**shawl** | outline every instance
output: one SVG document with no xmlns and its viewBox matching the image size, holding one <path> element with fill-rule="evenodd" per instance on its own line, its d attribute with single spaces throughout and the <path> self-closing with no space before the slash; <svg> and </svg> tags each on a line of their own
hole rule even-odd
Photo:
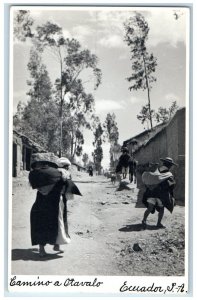
<svg viewBox="0 0 197 300">
<path fill-rule="evenodd" d="M 65 186 L 66 188 L 65 189 L 66 193 L 76 194 L 77 195 L 82 196 L 82 195 L 75 183 L 70 179 L 68 179 L 67 181 L 66 179 Z"/>
<path fill-rule="evenodd" d="M 171 172 L 160 173 L 158 169 L 154 172 L 144 172 L 142 175 L 142 180 L 145 185 L 149 186 L 153 185 L 157 185 L 161 183 L 167 179 L 168 179 L 173 176 Z"/>
<path fill-rule="evenodd" d="M 30 171 L 29 176 L 29 181 L 33 189 L 34 189 L 45 186 L 55 184 L 59 181 L 61 180 L 61 176 L 62 176 L 61 172 L 56 169 L 52 167 L 42 167 L 44 168 L 36 169 Z"/>
<path fill-rule="evenodd" d="M 62 178 L 62 173 L 60 170 L 50 167 L 44 167 L 46 168 L 37 169 L 30 171 L 29 176 L 29 181 L 33 189 L 38 189 L 45 186 L 50 186 L 54 185 L 59 182 L 61 182 L 62 183 L 62 187 L 65 186 L 65 192 L 82 196 L 82 195 L 75 183 L 70 179 L 68 179 Z"/>
</svg>

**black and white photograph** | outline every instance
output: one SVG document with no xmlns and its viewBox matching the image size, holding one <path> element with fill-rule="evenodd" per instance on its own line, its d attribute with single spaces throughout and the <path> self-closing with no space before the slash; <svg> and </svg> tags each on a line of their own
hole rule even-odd
<svg viewBox="0 0 197 300">
<path fill-rule="evenodd" d="M 8 288 L 10 292 L 28 292 L 81 293 L 125 295 L 166 295 L 180 296 L 188 294 L 189 262 L 189 240 L 188 236 L 190 200 L 189 195 L 189 161 L 190 47 L 190 25 L 191 7 L 184 5 L 158 6 L 52 5 L 10 5 L 10 37 L 9 125 L 10 162 L 9 177 L 9 209 Z"/>
</svg>

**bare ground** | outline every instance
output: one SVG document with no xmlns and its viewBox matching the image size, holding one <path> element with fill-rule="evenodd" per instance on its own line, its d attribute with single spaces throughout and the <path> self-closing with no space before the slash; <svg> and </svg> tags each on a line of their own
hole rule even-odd
<svg viewBox="0 0 197 300">
<path fill-rule="evenodd" d="M 68 207 L 69 213 L 68 217 L 71 240 L 70 244 L 62 246 L 64 253 L 62 254 L 52 251 L 52 246 L 48 245 L 46 249 L 49 254 L 46 258 L 40 258 L 38 254 L 38 247 L 31 246 L 30 233 L 30 211 L 36 196 L 36 191 L 31 189 L 28 183 L 27 177 L 27 173 L 22 177 L 13 179 L 12 222 L 12 254 L 11 273 L 17 275 L 76 275 L 141 276 L 180 276 L 184 275 L 185 253 L 185 235 L 184 231 L 185 223 L 185 207 L 177 205 L 171 215 L 166 209 L 163 220 L 163 224 L 167 227 L 164 229 L 157 229 L 155 225 L 157 220 L 157 214 L 151 215 L 148 220 L 149 227 L 142 231 L 141 222 L 145 207 L 137 208 L 136 205 L 138 191 L 134 184 L 132 190 L 116 191 L 118 184 L 113 185 L 110 180 L 102 176 L 97 176 L 89 177 L 87 173 L 75 172 L 73 178 L 83 195 L 83 197 L 77 196 L 68 202 Z"/>
</svg>

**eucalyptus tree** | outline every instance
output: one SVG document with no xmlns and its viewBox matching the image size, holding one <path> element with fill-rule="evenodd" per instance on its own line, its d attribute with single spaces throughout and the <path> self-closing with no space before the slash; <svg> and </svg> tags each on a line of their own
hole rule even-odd
<svg viewBox="0 0 197 300">
<path fill-rule="evenodd" d="M 119 133 L 118 126 L 116 120 L 116 115 L 113 113 L 108 113 L 105 120 L 104 124 L 103 125 L 103 129 L 104 127 L 106 137 L 110 144 L 110 163 L 111 167 L 114 167 L 114 154 L 113 152 L 114 150 L 119 148 L 118 141 L 119 137 Z"/>
<path fill-rule="evenodd" d="M 170 121 L 175 114 L 176 112 L 179 108 L 176 101 L 173 101 L 171 105 L 168 108 L 160 106 L 157 111 L 155 110 L 151 110 L 151 114 L 156 123 L 166 123 Z M 144 106 L 143 105 L 140 112 L 137 116 L 138 120 L 140 120 L 142 124 L 146 123 L 147 125 L 147 129 L 149 129 L 149 125 L 150 117 L 148 104 Z"/>
<path fill-rule="evenodd" d="M 81 79 L 77 79 L 73 85 L 70 91 L 70 95 L 69 100 L 67 104 L 65 104 L 66 108 L 67 109 L 63 109 L 63 113 L 68 115 L 66 117 L 67 130 L 70 135 L 70 143 L 71 145 L 70 150 L 70 154 L 73 159 L 75 155 L 80 156 L 82 153 L 84 141 L 83 134 L 84 129 L 91 129 L 92 117 L 94 113 L 94 99 L 91 93 L 87 94 L 84 89 Z"/>
<path fill-rule="evenodd" d="M 19 10 L 15 18 L 14 26 L 15 30 L 15 36 L 22 40 L 21 36 L 23 36 L 23 40 L 30 38 L 36 49 L 39 52 L 46 56 L 46 54 L 50 54 L 51 58 L 48 63 L 52 60 L 56 63 L 59 69 L 59 73 L 55 82 L 56 92 L 56 102 L 58 97 L 59 111 L 59 124 L 60 131 L 59 136 L 59 156 L 62 156 L 63 140 L 64 140 L 63 131 L 64 123 L 68 121 L 64 118 L 65 114 L 63 110 L 68 110 L 68 105 L 71 110 L 72 108 L 68 102 L 70 101 L 73 90 L 76 94 L 78 92 L 73 89 L 79 89 L 81 85 L 84 87 L 84 82 L 90 81 L 93 82 L 95 91 L 101 83 L 101 71 L 98 67 L 98 60 L 97 56 L 91 53 L 89 49 L 83 49 L 80 43 L 75 39 L 65 39 L 63 35 L 62 28 L 56 24 L 48 21 L 44 24 L 33 29 L 33 20 L 30 15 L 30 11 Z M 93 97 L 87 96 L 82 98 L 85 102 L 87 112 L 90 108 L 89 101 L 91 102 Z M 88 72 L 92 74 L 91 79 L 85 80 Z M 69 110 L 65 115 L 69 117 Z M 82 81 L 79 85 L 79 79 Z M 66 97 L 69 101 L 65 101 Z"/>
<path fill-rule="evenodd" d="M 152 121 L 153 123 L 153 119 L 155 116 L 155 112 L 152 108 L 150 112 L 150 109 L 148 103 L 147 105 L 142 106 L 140 113 L 137 115 L 137 119 L 140 120 L 143 125 L 146 124 L 146 127 L 145 125 L 144 129 L 148 129 L 149 130 L 150 121 L 151 119 L 151 124 L 153 124 Z"/>
<path fill-rule="evenodd" d="M 17 108 L 17 112 L 14 117 L 14 123 L 20 131 L 25 134 L 32 139 L 47 149 L 51 151 L 57 152 L 57 145 L 58 128 L 57 124 L 58 112 L 58 108 L 57 104 L 53 100 L 53 95 L 52 84 L 47 70 L 45 65 L 43 64 L 42 59 L 38 52 L 31 48 L 29 61 L 27 65 L 30 77 L 27 82 L 29 89 L 27 93 L 28 97 L 28 100 L 26 104 L 23 104 L 22 109 L 20 102 Z M 19 118 L 20 115 L 20 122 L 16 122 Z"/>
<path fill-rule="evenodd" d="M 172 118 L 175 114 L 179 107 L 180 106 L 178 106 L 176 101 L 173 101 L 169 108 L 160 107 L 159 106 L 158 111 L 155 115 L 155 118 L 157 123 L 161 123 L 159 122 L 165 123 L 172 119 Z"/>
<path fill-rule="evenodd" d="M 20 10 L 14 13 L 14 27 L 13 29 L 14 39 L 17 39 L 24 42 L 28 38 L 32 38 L 34 35 L 32 31 L 32 27 L 34 23 L 34 21 L 30 14 L 29 10 Z"/>
<path fill-rule="evenodd" d="M 105 132 L 108 140 L 110 144 L 115 144 L 113 143 L 118 142 L 119 137 L 119 133 L 118 126 L 116 120 L 116 115 L 113 113 L 108 113 L 107 115 L 104 123 L 103 126 L 105 128 Z"/>
<path fill-rule="evenodd" d="M 130 84 L 129 91 L 133 90 L 137 91 L 138 89 L 147 90 L 148 103 L 147 105 L 149 117 L 148 118 L 150 122 L 151 130 L 153 126 L 152 119 L 151 101 L 150 96 L 150 91 L 152 87 L 152 83 L 156 81 L 156 77 L 152 74 L 156 71 L 157 61 L 153 54 L 148 52 L 147 47 L 148 35 L 150 29 L 147 22 L 144 17 L 141 13 L 135 13 L 135 15 L 131 17 L 124 23 L 125 35 L 125 41 L 130 49 L 131 60 L 132 66 L 131 65 L 132 73 L 127 79 L 131 85 Z"/>
<path fill-rule="evenodd" d="M 46 24 L 37 27 L 37 34 L 34 42 L 38 50 L 39 51 L 43 52 L 48 49 L 55 58 L 59 64 L 59 75 L 56 81 L 56 87 L 59 92 L 59 107 L 60 129 L 60 141 L 59 156 L 61 156 L 62 148 L 62 134 L 63 112 L 63 106 L 65 98 L 68 94 L 72 94 L 74 88 L 77 87 L 78 89 L 77 80 L 83 78 L 83 74 L 86 69 L 92 70 L 94 79 L 94 89 L 97 89 L 101 81 L 101 70 L 97 67 L 98 61 L 97 56 L 93 54 L 87 49 L 82 49 L 80 43 L 75 39 L 64 39 L 62 32 L 62 28 L 57 25 L 50 22 L 47 22 Z"/>
<path fill-rule="evenodd" d="M 100 175 L 101 169 L 101 164 L 103 157 L 103 147 L 102 149 L 103 135 L 104 131 L 102 125 L 98 116 L 95 116 L 94 119 L 93 125 L 94 131 L 93 129 L 94 139 L 93 143 L 94 149 L 94 150 L 92 154 L 94 162 L 96 169 L 99 173 Z"/>
</svg>

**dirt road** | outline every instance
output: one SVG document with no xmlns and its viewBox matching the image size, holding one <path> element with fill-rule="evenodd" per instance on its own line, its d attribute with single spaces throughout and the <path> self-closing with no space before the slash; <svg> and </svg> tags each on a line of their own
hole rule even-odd
<svg viewBox="0 0 197 300">
<path fill-rule="evenodd" d="M 184 217 L 185 211 L 183 206 L 176 206 L 172 215 L 166 210 L 163 221 L 167 229 L 157 229 L 155 226 L 157 219 L 156 214 L 150 216 L 148 230 L 142 230 L 141 224 L 144 208 L 136 208 L 137 194 L 138 191 L 134 184 L 132 190 L 116 191 L 118 184 L 113 185 L 110 180 L 102 176 L 89 177 L 87 173 L 77 172 L 73 178 L 84 197 L 77 196 L 68 202 L 68 207 L 69 213 L 68 217 L 71 240 L 70 244 L 62 246 L 64 253 L 62 254 L 52 251 L 52 246 L 47 245 L 46 250 L 49 254 L 46 258 L 40 258 L 38 254 L 38 247 L 31 246 L 30 233 L 30 222 L 29 217 L 31 208 L 35 199 L 36 191 L 31 189 L 27 180 L 27 176 L 19 178 L 13 180 L 12 228 L 12 262 L 11 266 L 12 274 L 19 275 L 90 275 L 145 276 L 154 275 L 173 276 L 184 275 Z M 133 250 L 134 244 L 141 248 Z"/>
</svg>

